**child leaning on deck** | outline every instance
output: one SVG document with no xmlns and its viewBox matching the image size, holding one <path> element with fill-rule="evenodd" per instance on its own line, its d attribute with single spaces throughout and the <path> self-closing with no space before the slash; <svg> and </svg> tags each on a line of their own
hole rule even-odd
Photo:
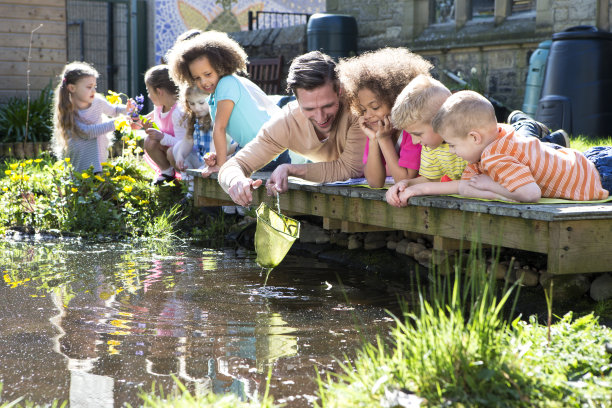
<svg viewBox="0 0 612 408">
<path fill-rule="evenodd" d="M 54 130 L 52 138 L 52 144 L 55 155 L 59 158 L 68 157 L 75 171 L 83 171 L 93 166 L 93 172 L 102 172 L 101 163 L 106 161 L 108 157 L 108 150 L 115 127 L 113 117 L 126 113 L 127 109 L 134 106 L 134 102 L 130 99 L 127 105 L 112 105 L 100 94 L 96 92 L 98 73 L 91 65 L 83 62 L 73 62 L 66 65 L 63 70 L 54 94 Z"/>
<path fill-rule="evenodd" d="M 359 119 L 359 125 L 367 137 L 363 160 L 365 165 L 364 174 L 370 186 L 376 188 L 384 187 L 386 176 L 392 176 L 395 182 L 406 179 L 411 179 L 418 176 L 421 152 L 421 145 L 413 142 L 410 134 L 398 127 L 394 127 L 391 121 L 390 114 L 397 97 L 409 82 L 421 73 L 427 75 L 433 67 L 427 60 L 405 48 L 384 48 L 379 50 L 365 53 L 359 56 L 343 59 L 337 66 L 338 75 L 347 99 L 353 112 Z"/>
<path fill-rule="evenodd" d="M 536 138 L 518 136 L 512 126 L 497 123 L 492 104 L 480 94 L 472 91 L 460 91 L 447 99 L 434 118 L 432 123 L 435 131 L 441 135 L 454 153 L 468 161 L 461 180 L 449 183 L 425 183 L 405 189 L 400 195 L 400 200 L 407 200 L 410 196 L 457 193 L 469 197 L 526 202 L 537 202 L 542 197 L 559 198 L 573 200 L 600 200 L 608 197 L 608 191 L 602 188 L 599 174 L 594 164 L 578 151 L 568 148 L 554 149 Z"/>
<path fill-rule="evenodd" d="M 438 133 L 434 131 L 431 123 L 434 116 L 451 93 L 446 86 L 428 75 L 418 75 L 404 88 L 397 98 L 391 112 L 391 120 L 395 127 L 409 133 L 412 137 L 413 142 L 422 145 L 419 173 L 419 177 L 399 181 L 387 191 L 386 196 L 387 202 L 394 206 L 401 206 L 399 195 L 405 188 L 422 183 L 443 181 L 460 179 L 467 162 L 450 151 L 449 147 Z"/>
<path fill-rule="evenodd" d="M 216 166 L 210 166 L 203 176 L 217 171 L 227 160 L 227 133 L 242 148 L 256 136 L 263 124 L 269 120 L 271 115 L 281 111 L 260 88 L 248 79 L 238 74 L 246 74 L 247 55 L 243 48 L 226 34 L 215 31 L 207 31 L 187 40 L 177 42 L 167 54 L 168 63 L 172 77 L 181 86 L 195 85 L 210 95 L 208 102 L 213 123 L 213 137 L 216 153 Z M 269 171 L 279 165 L 290 161 L 289 153 L 286 151 L 270 162 L 264 171 Z"/>
</svg>

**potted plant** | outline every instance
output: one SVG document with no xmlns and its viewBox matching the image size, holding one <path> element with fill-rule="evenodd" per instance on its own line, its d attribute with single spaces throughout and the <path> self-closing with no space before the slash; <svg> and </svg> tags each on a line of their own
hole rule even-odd
<svg viewBox="0 0 612 408">
<path fill-rule="evenodd" d="M 15 97 L 8 100 L 5 105 L 0 106 L 0 141 L 3 145 L 0 154 L 7 156 L 11 155 L 19 158 L 28 157 L 33 157 L 43 151 L 48 150 L 52 132 L 52 114 L 53 92 L 50 84 L 44 88 L 36 99 L 30 100 L 29 109 L 27 99 Z"/>
</svg>

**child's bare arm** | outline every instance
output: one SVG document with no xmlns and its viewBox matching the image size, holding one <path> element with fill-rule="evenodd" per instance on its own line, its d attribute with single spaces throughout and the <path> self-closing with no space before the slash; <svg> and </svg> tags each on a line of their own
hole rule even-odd
<svg viewBox="0 0 612 408">
<path fill-rule="evenodd" d="M 459 194 L 459 188 L 460 180 L 455 181 L 445 182 L 429 182 L 421 183 L 405 188 L 404 191 L 399 193 L 400 206 L 407 206 L 409 198 L 416 196 L 429 195 Z"/>
<path fill-rule="evenodd" d="M 507 189 L 495 181 L 489 176 L 485 174 L 480 174 L 471 178 L 460 190 L 460 194 L 465 196 L 490 199 L 498 199 L 521 202 L 538 202 L 541 197 L 541 189 L 534 181 L 518 188 L 512 192 Z"/>
<path fill-rule="evenodd" d="M 227 160 L 227 147 L 226 132 L 229 119 L 234 107 L 234 102 L 231 100 L 220 100 L 218 104 L 217 110 L 213 127 L 213 139 L 216 155 L 216 168 L 220 168 Z"/>
</svg>

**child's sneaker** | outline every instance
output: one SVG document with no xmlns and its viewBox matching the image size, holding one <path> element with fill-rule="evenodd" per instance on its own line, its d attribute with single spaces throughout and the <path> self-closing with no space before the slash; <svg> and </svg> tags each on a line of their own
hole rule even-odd
<svg viewBox="0 0 612 408">
<path fill-rule="evenodd" d="M 569 135 L 562 128 L 542 138 L 541 137 L 541 141 L 546 142 L 553 143 L 566 148 L 570 148 L 570 142 Z"/>
<path fill-rule="evenodd" d="M 525 113 L 519 110 L 515 110 L 510 113 L 507 119 L 507 123 L 511 125 L 521 121 L 528 121 L 534 124 L 539 134 L 536 136 L 541 139 L 542 139 L 550 134 L 550 130 L 547 126 L 542 123 L 535 120 Z"/>
<path fill-rule="evenodd" d="M 152 184 L 155 185 L 161 185 L 165 182 L 170 182 L 176 179 L 175 175 L 168 175 L 161 173 L 153 182 Z"/>
</svg>

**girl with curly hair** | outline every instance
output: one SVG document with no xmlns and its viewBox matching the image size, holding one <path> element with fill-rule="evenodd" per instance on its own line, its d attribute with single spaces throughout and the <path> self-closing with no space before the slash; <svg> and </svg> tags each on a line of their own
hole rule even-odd
<svg viewBox="0 0 612 408">
<path fill-rule="evenodd" d="M 214 31 L 206 31 L 192 38 L 176 43 L 167 55 L 171 75 L 175 82 L 183 86 L 195 85 L 210 95 L 208 99 L 213 126 L 213 140 L 216 153 L 216 163 L 201 173 L 205 176 L 217 171 L 227 160 L 227 149 L 226 132 L 242 148 L 255 137 L 264 123 L 275 113 L 280 110 L 260 88 L 248 79 L 237 74 L 246 74 L 247 55 L 240 45 L 225 33 Z M 283 163 L 290 162 L 288 152 L 286 151 L 261 170 L 268 171 Z"/>
<path fill-rule="evenodd" d="M 342 60 L 337 67 L 340 80 L 352 110 L 359 116 L 359 124 L 368 138 L 363 159 L 365 164 L 364 173 L 369 185 L 376 188 L 384 187 L 386 176 L 391 175 L 395 182 L 416 177 L 419 170 L 421 146 L 413 143 L 410 134 L 400 129 L 394 129 L 390 119 L 390 114 L 396 98 L 407 84 L 419 74 L 428 74 L 433 67 L 427 60 L 405 48 L 384 48 L 379 50 L 365 53 L 359 56 Z"/>
</svg>

